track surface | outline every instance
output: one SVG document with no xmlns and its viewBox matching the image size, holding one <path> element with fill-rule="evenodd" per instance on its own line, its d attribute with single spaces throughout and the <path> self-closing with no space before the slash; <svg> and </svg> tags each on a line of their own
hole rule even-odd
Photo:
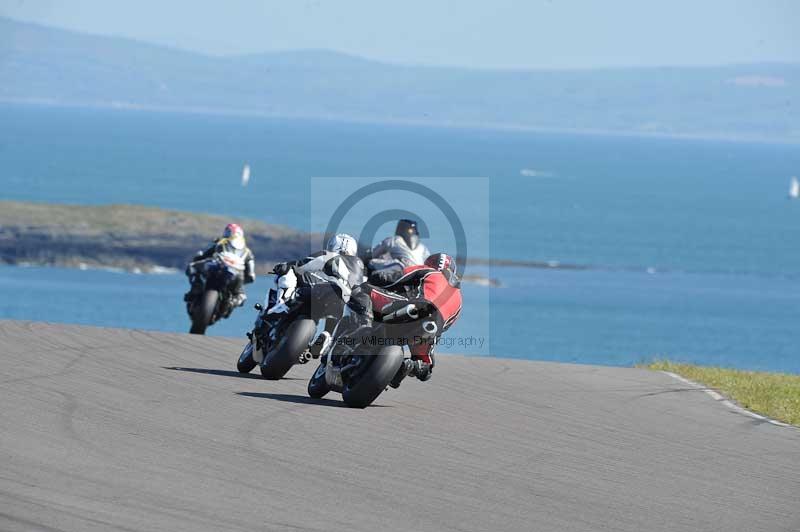
<svg viewBox="0 0 800 532">
<path fill-rule="evenodd" d="M 430 383 L 410 382 L 381 396 L 374 407 L 359 411 L 341 407 L 337 394 L 318 402 L 305 397 L 311 364 L 292 369 L 289 380 L 273 382 L 239 376 L 233 366 L 243 341 L 125 330 L 0 321 L 0 530 L 167 530 L 171 531 L 336 530 L 477 530 L 571 531 L 575 530 L 710 531 L 800 530 L 800 431 L 767 424 L 734 412 L 665 375 L 641 370 L 443 356 Z"/>
</svg>

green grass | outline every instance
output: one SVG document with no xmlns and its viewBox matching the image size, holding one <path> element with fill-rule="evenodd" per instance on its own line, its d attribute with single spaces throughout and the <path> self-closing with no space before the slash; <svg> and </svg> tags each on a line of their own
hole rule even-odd
<svg viewBox="0 0 800 532">
<path fill-rule="evenodd" d="M 709 387 L 732 399 L 745 408 L 777 420 L 800 426 L 800 375 L 745 371 L 715 367 L 707 367 L 676 363 L 668 361 L 655 361 L 639 367 L 672 372 L 681 376 Z"/>
</svg>

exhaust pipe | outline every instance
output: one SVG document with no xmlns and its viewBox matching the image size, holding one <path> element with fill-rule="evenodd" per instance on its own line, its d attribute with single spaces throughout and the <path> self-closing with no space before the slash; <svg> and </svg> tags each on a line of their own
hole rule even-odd
<svg viewBox="0 0 800 532">
<path fill-rule="evenodd" d="M 413 320 L 415 320 L 419 317 L 419 313 L 417 307 L 413 304 L 409 304 L 387 315 L 383 319 L 383 321 L 390 321 L 394 319 L 401 318 L 407 316 Z"/>
</svg>

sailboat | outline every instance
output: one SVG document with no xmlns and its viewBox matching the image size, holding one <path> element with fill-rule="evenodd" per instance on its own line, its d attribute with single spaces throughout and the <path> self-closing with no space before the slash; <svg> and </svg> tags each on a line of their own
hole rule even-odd
<svg viewBox="0 0 800 532">
<path fill-rule="evenodd" d="M 248 184 L 250 179 L 250 166 L 247 164 L 245 164 L 242 171 L 241 180 L 241 186 L 245 188 Z"/>
<path fill-rule="evenodd" d="M 789 196 L 790 199 L 796 199 L 800 198 L 800 181 L 798 181 L 797 177 L 792 177 L 790 185 Z"/>
</svg>

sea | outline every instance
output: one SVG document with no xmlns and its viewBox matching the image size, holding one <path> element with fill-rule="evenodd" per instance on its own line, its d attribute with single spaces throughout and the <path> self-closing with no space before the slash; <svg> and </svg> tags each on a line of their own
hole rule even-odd
<svg viewBox="0 0 800 532">
<path fill-rule="evenodd" d="M 377 218 L 374 240 L 391 231 L 390 216 L 405 212 L 423 217 L 428 243 L 433 250 L 468 251 L 467 275 L 497 282 L 465 282 L 463 318 L 445 335 L 440 351 L 499 357 L 625 366 L 660 358 L 748 369 L 800 373 L 800 202 L 787 199 L 790 177 L 800 174 L 799 145 L 472 129 L 122 110 L 0 105 L 0 195 L 2 199 L 98 205 L 130 203 L 255 219 L 304 230 L 324 231 L 338 206 L 351 207 L 341 227 L 362 236 L 366 221 Z M 187 283 L 181 272 L 133 273 L 106 269 L 0 266 L 0 318 L 35 320 L 183 332 L 190 326 L 181 299 Z M 208 330 L 212 335 L 244 336 L 256 313 L 248 306 Z M 422 192 L 390 189 L 348 206 L 348 195 L 366 184 L 392 181 L 423 185 Z M 251 302 L 260 301 L 273 281 L 266 276 L 247 288 Z M 252 169 L 249 183 L 242 187 L 241 176 L 245 163 Z M 443 211 L 434 194 L 453 209 Z"/>
</svg>

